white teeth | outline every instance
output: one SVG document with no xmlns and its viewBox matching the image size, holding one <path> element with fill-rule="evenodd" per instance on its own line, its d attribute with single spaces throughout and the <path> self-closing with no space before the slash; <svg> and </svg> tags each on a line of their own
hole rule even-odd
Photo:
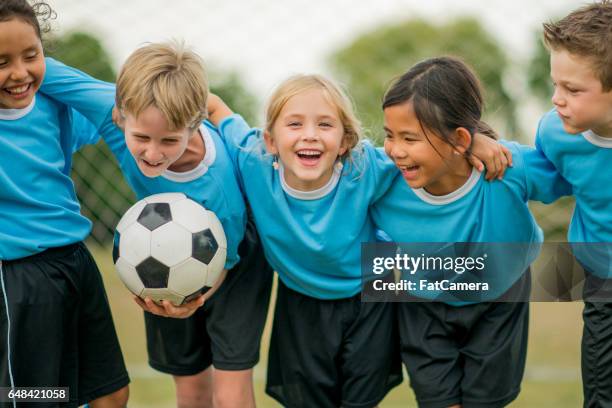
<svg viewBox="0 0 612 408">
<path fill-rule="evenodd" d="M 25 84 L 27 85 L 17 86 L 19 87 L 6 88 L 9 93 L 13 94 L 17 94 L 25 92 L 29 87 L 29 84 Z"/>
<path fill-rule="evenodd" d="M 321 153 L 320 151 L 312 150 L 301 150 L 297 152 L 297 153 L 301 155 L 312 156 L 317 156 L 321 155 Z"/>
</svg>

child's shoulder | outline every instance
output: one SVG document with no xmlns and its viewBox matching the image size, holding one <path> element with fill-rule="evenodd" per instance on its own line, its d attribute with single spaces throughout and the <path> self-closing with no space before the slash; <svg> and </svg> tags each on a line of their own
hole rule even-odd
<svg viewBox="0 0 612 408">
<path fill-rule="evenodd" d="M 534 161 L 532 156 L 538 153 L 534 147 L 521 144 L 515 141 L 502 140 L 498 141 L 510 150 L 513 160 L 513 166 L 507 168 L 504 179 L 518 178 L 522 180 L 525 178 L 528 168 L 531 164 L 530 163 Z"/>
<path fill-rule="evenodd" d="M 550 111 L 543 115 L 539 122 L 536 137 L 538 142 L 544 145 L 552 143 L 557 143 L 565 141 L 569 141 L 572 139 L 565 137 L 568 135 L 563 126 L 563 123 L 556 110 L 557 109 L 551 109 Z"/>
</svg>

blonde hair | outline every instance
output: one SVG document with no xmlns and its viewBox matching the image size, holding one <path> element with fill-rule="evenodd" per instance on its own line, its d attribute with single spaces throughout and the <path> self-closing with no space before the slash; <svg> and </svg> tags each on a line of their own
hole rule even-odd
<svg viewBox="0 0 612 408">
<path fill-rule="evenodd" d="M 207 116 L 208 81 L 202 59 L 194 52 L 186 47 L 183 42 L 172 41 L 165 43 L 152 43 L 139 48 L 130 55 L 121 69 L 116 84 L 116 105 L 123 113 L 127 113 L 137 116 L 151 106 L 158 108 L 169 124 L 171 132 L 185 128 L 196 129 Z"/>
<path fill-rule="evenodd" d="M 354 112 L 353 105 L 346 93 L 337 85 L 332 81 L 320 75 L 310 74 L 312 75 L 299 74 L 288 78 L 278 85 L 268 101 L 265 112 L 265 130 L 271 132 L 274 125 L 279 116 L 281 111 L 290 98 L 303 92 L 308 90 L 317 89 L 321 90 L 325 98 L 332 106 L 336 108 L 344 129 L 343 144 L 344 142 L 348 150 L 340 157 L 343 159 L 351 157 L 351 151 L 359 142 L 362 136 L 361 125 Z"/>
</svg>

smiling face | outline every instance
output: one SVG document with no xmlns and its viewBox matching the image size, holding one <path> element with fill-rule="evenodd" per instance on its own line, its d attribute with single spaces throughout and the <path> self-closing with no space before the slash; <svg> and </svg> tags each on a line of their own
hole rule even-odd
<svg viewBox="0 0 612 408">
<path fill-rule="evenodd" d="M 32 101 L 42 82 L 45 71 L 45 61 L 41 41 L 33 26 L 17 18 L 6 21 L 0 22 L 0 109 L 22 109 L 27 107 Z"/>
<path fill-rule="evenodd" d="M 563 50 L 551 50 L 551 75 L 555 88 L 552 100 L 563 123 L 564 128 L 568 133 L 577 134 L 590 129 L 601 136 L 612 137 L 612 91 L 604 92 L 600 81 L 595 74 L 591 67 L 591 62 L 588 58 L 575 55 Z"/>
<path fill-rule="evenodd" d="M 169 130 L 169 124 L 159 109 L 153 106 L 149 106 L 137 118 L 130 114 L 125 115 L 124 129 L 127 147 L 136 161 L 139 168 L 146 177 L 158 177 L 183 155 L 187 147 L 190 137 L 195 132 L 188 128 L 173 131 Z"/>
<path fill-rule="evenodd" d="M 312 191 L 324 186 L 330 179 L 333 173 L 333 167 L 338 157 L 345 153 L 347 149 L 344 142 L 344 127 L 337 110 L 328 100 L 321 89 L 313 88 L 299 93 L 288 100 L 281 110 L 270 131 L 264 133 L 267 148 L 269 153 L 278 155 L 284 167 L 285 180 L 290 187 L 303 191 Z"/>
<path fill-rule="evenodd" d="M 430 193 L 436 195 L 445 195 L 455 190 L 465 183 L 471 172 L 471 168 L 463 156 L 465 149 L 461 147 L 455 148 L 430 131 L 424 134 L 411 102 L 405 102 L 384 108 L 384 119 L 386 136 L 384 144 L 385 152 L 394 162 L 411 188 L 415 189 L 424 188 Z M 469 138 L 465 145 L 469 147 Z M 462 133 L 466 132 L 463 128 Z"/>
</svg>

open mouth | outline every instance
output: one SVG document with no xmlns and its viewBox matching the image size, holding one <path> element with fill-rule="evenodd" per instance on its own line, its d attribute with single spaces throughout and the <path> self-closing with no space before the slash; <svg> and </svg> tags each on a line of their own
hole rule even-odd
<svg viewBox="0 0 612 408">
<path fill-rule="evenodd" d="M 306 166 L 315 166 L 319 162 L 321 158 L 323 153 L 321 151 L 312 149 L 303 149 L 296 152 L 296 156 L 297 155 L 300 162 L 301 163 Z"/>
<path fill-rule="evenodd" d="M 158 168 L 162 166 L 164 162 L 160 162 L 154 163 L 148 161 L 144 159 L 141 159 L 141 162 L 145 164 L 148 167 L 154 168 Z"/>
<path fill-rule="evenodd" d="M 3 88 L 3 91 L 8 94 L 12 97 L 18 99 L 27 96 L 32 85 L 31 83 L 27 83 L 29 84 L 25 84 L 17 86 Z"/>
<path fill-rule="evenodd" d="M 415 179 L 418 175 L 418 171 L 420 167 L 421 166 L 415 165 L 411 166 L 399 166 L 399 168 L 403 176 L 406 180 L 411 180 Z"/>
<path fill-rule="evenodd" d="M 563 121 L 567 121 L 571 118 L 568 116 L 563 114 L 558 111 L 556 112 Z"/>
</svg>

